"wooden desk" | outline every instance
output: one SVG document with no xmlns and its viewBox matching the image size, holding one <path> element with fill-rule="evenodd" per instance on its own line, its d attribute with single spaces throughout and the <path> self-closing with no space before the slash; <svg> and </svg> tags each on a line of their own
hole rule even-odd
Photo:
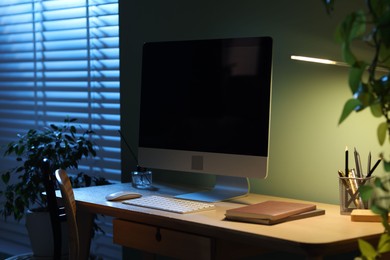
<svg viewBox="0 0 390 260">
<path fill-rule="evenodd" d="M 226 209 L 242 206 L 238 203 L 255 203 L 271 199 L 275 200 L 298 201 L 294 200 L 254 194 L 231 202 L 217 202 L 215 210 L 189 214 L 178 214 L 127 205 L 117 202 L 109 202 L 105 200 L 105 195 L 119 190 L 134 190 L 129 183 L 76 189 L 74 191 L 77 202 L 78 218 L 80 222 L 81 239 L 84 244 L 81 249 L 89 248 L 90 239 L 89 232 L 94 214 L 101 214 L 114 217 L 114 242 L 125 246 L 160 254 L 168 254 L 181 259 L 185 253 L 186 259 L 210 259 L 231 258 L 244 253 L 257 253 L 263 250 L 271 250 L 282 251 L 300 254 L 313 258 L 319 258 L 323 255 L 353 251 L 358 249 L 357 238 L 363 238 L 368 241 L 376 241 L 384 229 L 380 223 L 350 222 L 350 216 L 340 215 L 338 205 L 316 203 L 318 208 L 327 210 L 325 215 L 287 222 L 271 226 L 234 222 L 223 220 Z M 171 195 L 184 193 L 184 189 L 159 186 L 160 190 L 156 192 L 135 190 L 145 195 L 159 193 Z M 88 250 L 84 250 L 83 256 L 88 255 Z"/>
</svg>

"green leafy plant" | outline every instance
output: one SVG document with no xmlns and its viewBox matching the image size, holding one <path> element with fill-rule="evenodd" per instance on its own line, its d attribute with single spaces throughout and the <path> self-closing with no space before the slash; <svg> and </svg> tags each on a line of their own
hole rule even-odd
<svg viewBox="0 0 390 260">
<path fill-rule="evenodd" d="M 363 259 L 376 259 L 380 258 L 384 254 L 389 254 L 390 250 L 390 227 L 388 218 L 390 205 L 390 192 L 389 188 L 390 180 L 388 176 L 384 177 L 376 178 L 374 182 L 370 184 L 366 184 L 358 188 L 363 200 L 371 202 L 371 211 L 381 216 L 382 222 L 383 227 L 384 225 L 385 231 L 381 236 L 376 248 L 369 243 L 359 238 L 359 247 L 362 254 Z"/>
<path fill-rule="evenodd" d="M 348 83 L 352 96 L 346 101 L 339 120 L 339 125 L 353 112 L 359 112 L 367 108 L 369 108 L 373 116 L 384 119 L 377 128 L 377 139 L 382 146 L 390 136 L 390 0 L 361 0 L 362 9 L 351 11 L 343 20 L 336 29 L 335 37 L 337 41 L 341 46 L 343 60 L 349 65 L 349 72 Z M 382 219 L 382 223 L 385 229 L 376 248 L 370 244 L 363 240 L 359 240 L 359 246 L 363 259 L 378 259 L 384 254 L 390 252 L 390 228 L 388 221 L 390 192 L 389 187 L 390 181 L 388 176 L 385 176 L 376 178 L 374 183 L 364 185 L 359 188 L 360 193 L 364 200 L 371 200 L 371 208 L 373 212 L 379 214 Z M 331 14 L 334 10 L 336 0 L 322 0 L 328 13 Z M 385 160 L 383 154 L 381 154 L 386 171 L 390 171 L 390 162 Z"/>
<path fill-rule="evenodd" d="M 42 177 L 40 170 L 43 159 L 46 158 L 51 161 L 51 167 L 53 172 L 57 169 L 61 168 L 65 170 L 70 169 L 78 169 L 79 163 L 82 158 L 92 157 L 96 156 L 94 145 L 91 139 L 94 134 L 93 130 L 85 130 L 80 134 L 74 124 L 77 119 L 73 119 L 65 118 L 63 127 L 52 124 L 42 130 L 31 129 L 25 135 L 18 135 L 18 140 L 10 143 L 6 147 L 4 156 L 16 156 L 16 160 L 20 165 L 4 172 L 1 176 L 1 180 L 5 185 L 5 189 L 0 192 L 0 200 L 1 202 L 0 215 L 5 218 L 12 216 L 19 221 L 24 215 L 27 209 L 34 207 L 42 208 L 46 208 L 46 198 L 43 193 L 45 190 Z M 89 186 L 94 182 L 98 184 L 103 184 L 107 183 L 104 178 L 93 178 L 83 173 L 79 173 L 71 179 L 74 187 Z"/>
<path fill-rule="evenodd" d="M 338 123 L 342 123 L 353 111 L 359 112 L 369 107 L 374 117 L 384 117 L 384 122 L 380 123 L 377 129 L 377 134 L 378 140 L 381 145 L 385 142 L 386 136 L 390 137 L 390 1 L 386 0 L 361 0 L 366 10 L 357 10 L 352 12 L 346 16 L 336 29 L 335 37 L 337 42 L 341 44 L 343 60 L 350 66 L 348 82 L 352 95 L 346 102 Z M 329 14 L 333 13 L 335 0 L 322 0 L 324 3 Z"/>
</svg>

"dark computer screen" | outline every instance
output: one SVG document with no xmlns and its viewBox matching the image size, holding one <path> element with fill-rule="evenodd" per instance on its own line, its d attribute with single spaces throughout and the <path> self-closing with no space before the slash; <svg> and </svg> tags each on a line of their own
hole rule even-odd
<svg viewBox="0 0 390 260">
<path fill-rule="evenodd" d="M 258 38 L 249 38 L 161 42 L 152 42 L 144 44 L 142 75 L 140 131 L 139 143 L 141 147 L 161 148 L 166 149 L 263 156 L 267 156 L 268 146 L 272 47 L 272 40 L 268 36 Z"/>
</svg>

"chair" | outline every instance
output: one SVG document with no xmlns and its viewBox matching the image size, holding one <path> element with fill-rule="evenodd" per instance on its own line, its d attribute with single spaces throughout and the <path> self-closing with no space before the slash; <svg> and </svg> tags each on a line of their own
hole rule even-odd
<svg viewBox="0 0 390 260">
<path fill-rule="evenodd" d="M 59 184 L 60 189 L 65 206 L 65 210 L 67 218 L 68 227 L 69 255 L 69 259 L 73 259 L 76 260 L 80 259 L 80 244 L 78 230 L 76 215 L 76 203 L 73 191 L 70 180 L 65 170 L 59 169 L 54 173 Z"/>
<path fill-rule="evenodd" d="M 75 214 L 68 213 L 68 207 L 59 207 L 57 203 L 57 199 L 55 191 L 56 185 L 56 180 L 52 171 L 51 168 L 50 160 L 45 158 L 42 162 L 41 171 L 43 178 L 43 183 L 45 187 L 47 200 L 47 204 L 50 215 L 50 219 L 52 228 L 54 246 L 53 259 L 61 259 L 62 247 L 62 236 L 61 223 L 68 219 L 69 233 L 70 236 L 76 232 L 77 237 L 77 226 L 74 226 L 72 220 L 75 220 Z M 8 258 L 6 260 L 36 259 L 32 253 L 25 254 L 19 255 Z M 74 258 L 69 255 L 69 259 L 77 259 L 79 258 Z M 70 190 L 73 198 L 73 192 L 70 186 Z M 64 194 L 63 197 L 67 197 L 67 194 Z M 71 247 L 71 243 L 69 243 L 69 247 Z M 76 240 L 77 244 L 78 246 L 78 240 Z M 66 175 L 67 180 L 69 180 Z"/>
<path fill-rule="evenodd" d="M 51 169 L 50 161 L 48 159 L 44 159 L 43 161 L 41 170 L 43 175 L 44 185 L 46 190 L 48 210 L 49 210 L 52 229 L 53 234 L 54 248 L 54 259 L 61 259 L 62 247 L 62 236 L 61 223 L 66 221 L 67 217 L 63 207 L 59 207 L 57 203 L 57 198 L 55 193 L 56 181 L 53 173 Z"/>
</svg>

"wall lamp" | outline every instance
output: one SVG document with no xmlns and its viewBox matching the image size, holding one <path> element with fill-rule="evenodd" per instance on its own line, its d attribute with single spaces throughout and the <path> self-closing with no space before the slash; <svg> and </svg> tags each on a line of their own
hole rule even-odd
<svg viewBox="0 0 390 260">
<path fill-rule="evenodd" d="M 335 65 L 348 67 L 348 64 L 344 62 L 335 61 L 327 59 L 315 58 L 311 57 L 301 56 L 291 55 L 291 59 L 294 60 L 302 61 L 307 62 L 319 63 L 324 64 Z"/>
<path fill-rule="evenodd" d="M 291 55 L 291 59 L 300 61 L 317 63 L 324 64 L 341 66 L 346 67 L 350 67 L 347 63 L 343 62 L 326 59 L 325 59 L 310 57 L 303 56 Z M 389 73 L 389 69 L 387 68 L 377 66 L 377 71 L 388 73 Z"/>
</svg>

